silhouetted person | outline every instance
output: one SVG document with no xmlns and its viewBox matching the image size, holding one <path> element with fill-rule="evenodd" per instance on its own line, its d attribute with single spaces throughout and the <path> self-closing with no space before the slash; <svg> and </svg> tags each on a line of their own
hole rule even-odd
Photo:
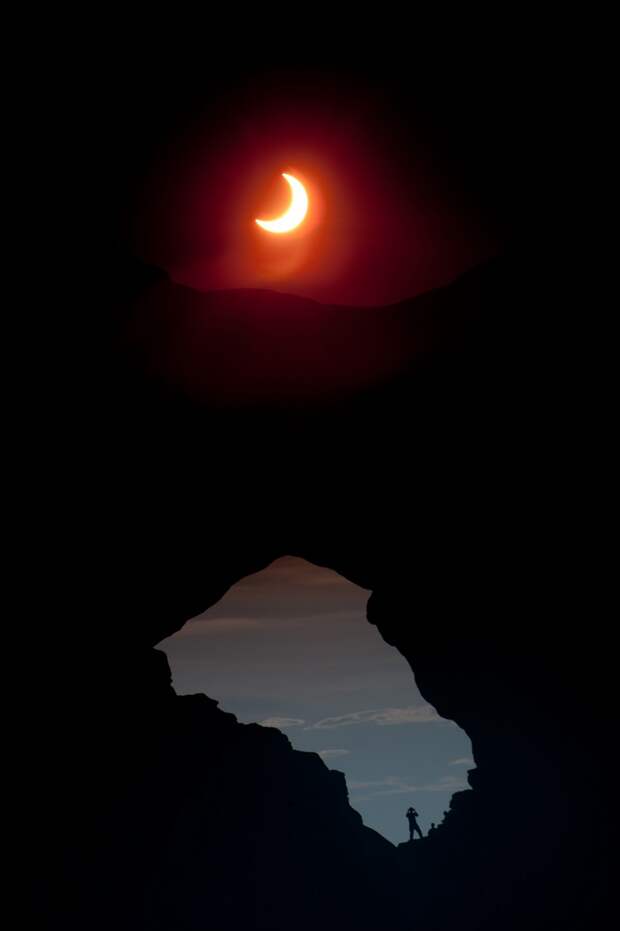
<svg viewBox="0 0 620 931">
<path fill-rule="evenodd" d="M 416 831 L 422 839 L 423 835 L 419 826 L 417 822 L 418 813 L 412 806 L 407 810 L 406 814 L 409 824 L 410 841 L 412 841 Z"/>
<path fill-rule="evenodd" d="M 430 837 L 436 831 L 436 827 L 435 823 L 431 823 L 430 827 L 427 833 L 427 837 Z"/>
</svg>

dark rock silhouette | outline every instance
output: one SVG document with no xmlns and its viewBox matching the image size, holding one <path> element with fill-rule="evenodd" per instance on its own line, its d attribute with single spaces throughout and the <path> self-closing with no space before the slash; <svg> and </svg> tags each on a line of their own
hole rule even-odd
<svg viewBox="0 0 620 931">
<path fill-rule="evenodd" d="M 177 697 L 163 694 L 164 676 L 169 676 L 165 655 L 156 652 L 151 656 L 161 678 L 161 701 L 155 713 L 143 719 L 137 739 L 147 736 L 154 753 L 124 786 L 118 816 L 109 824 L 109 812 L 99 813 L 100 825 L 89 824 L 89 857 L 75 856 L 74 879 L 86 906 L 99 897 L 101 886 L 124 891 L 122 903 L 126 925 L 163 929 L 204 927 L 206 917 L 210 926 L 284 928 L 294 913 L 296 927 L 312 928 L 327 915 L 341 927 L 376 927 L 387 914 L 399 923 L 393 887 L 395 852 L 390 842 L 362 824 L 360 815 L 349 807 L 343 774 L 328 769 L 316 754 L 293 751 L 286 737 L 275 729 L 237 723 L 233 715 L 218 710 L 217 703 L 203 695 Z M 118 913 L 119 901 L 115 897 L 99 906 L 94 921 L 103 924 Z M 341 894 L 346 887 L 357 889 L 358 904 L 352 913 L 350 896 Z"/>
<path fill-rule="evenodd" d="M 563 432 L 567 420 L 541 298 L 524 287 L 523 262 L 497 260 L 428 295 L 387 308 L 353 311 L 260 291 L 197 295 L 138 265 L 117 266 L 81 296 L 89 325 L 52 356 L 57 379 L 41 399 L 39 438 L 47 460 L 32 486 L 37 530 L 24 591 L 33 573 L 52 610 L 30 620 L 37 688 L 29 726 L 24 830 L 36 849 L 37 906 L 57 928 L 198 929 L 370 928 L 467 929 L 479 931 L 596 927 L 607 909 L 610 779 L 607 762 L 613 703 L 611 666 L 586 584 L 587 569 Z M 312 754 L 295 753 L 278 732 L 237 724 L 205 697 L 175 697 L 164 659 L 152 646 L 220 598 L 233 583 L 284 554 L 300 555 L 372 590 L 367 618 L 409 660 L 423 696 L 471 737 L 476 765 L 433 836 L 394 848 L 363 827 L 348 805 L 343 781 Z M 312 829 L 303 835 L 291 828 L 301 815 Z M 588 619 L 587 636 L 568 618 Z"/>
</svg>

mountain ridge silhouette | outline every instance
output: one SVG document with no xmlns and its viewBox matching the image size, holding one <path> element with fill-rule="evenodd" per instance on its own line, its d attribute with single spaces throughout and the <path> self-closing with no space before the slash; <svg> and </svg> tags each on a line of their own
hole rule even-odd
<svg viewBox="0 0 620 931">
<path fill-rule="evenodd" d="M 458 277 L 450 285 L 403 301 L 375 308 L 327 304 L 284 292 L 243 288 L 200 291 L 178 284 L 155 271 L 144 272 L 150 283 L 133 304 L 120 338 L 132 346 L 131 366 L 142 365 L 155 377 L 160 377 L 203 402 L 218 405 L 260 401 L 282 405 L 346 396 L 406 373 L 419 359 L 431 353 L 437 356 L 468 352 L 492 354 L 494 303 L 501 301 L 506 276 L 496 270 L 503 262 L 497 259 L 474 271 Z M 462 307 L 468 305 L 478 309 L 477 315 L 462 315 Z"/>
</svg>

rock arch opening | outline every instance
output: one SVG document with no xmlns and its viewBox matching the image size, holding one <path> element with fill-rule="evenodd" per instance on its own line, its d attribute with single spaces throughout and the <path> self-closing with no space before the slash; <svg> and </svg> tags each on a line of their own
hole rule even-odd
<svg viewBox="0 0 620 931">
<path fill-rule="evenodd" d="M 277 559 L 266 568 L 241 579 L 215 604 L 158 645 L 168 656 L 177 694 L 205 693 L 244 724 L 256 723 L 283 731 L 295 749 L 318 754 L 329 768 L 345 773 L 351 806 L 361 814 L 365 823 L 396 844 L 407 839 L 406 807 L 413 804 L 419 812 L 423 833 L 440 822 L 454 792 L 468 788 L 466 772 L 474 766 L 470 738 L 454 723 L 441 717 L 420 693 L 407 660 L 365 619 L 369 592 L 334 571 L 288 555 Z"/>
</svg>

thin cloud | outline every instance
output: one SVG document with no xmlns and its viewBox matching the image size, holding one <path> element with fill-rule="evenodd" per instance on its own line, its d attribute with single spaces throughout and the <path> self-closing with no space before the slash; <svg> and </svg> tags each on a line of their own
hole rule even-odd
<svg viewBox="0 0 620 931">
<path fill-rule="evenodd" d="M 187 622 L 175 635 L 176 637 L 201 636 L 229 631 L 252 630 L 267 627 L 269 623 L 260 618 L 247 616 L 219 617 L 202 615 Z"/>
<path fill-rule="evenodd" d="M 300 727 L 305 724 L 305 720 L 303 719 L 288 717 L 280 717 L 277 716 L 265 719 L 259 722 L 260 726 L 282 729 Z"/>
<path fill-rule="evenodd" d="M 429 704 L 417 707 L 374 709 L 350 713 L 345 715 L 325 718 L 305 728 L 306 730 L 319 729 L 330 729 L 365 724 L 375 724 L 379 726 L 393 726 L 407 724 L 429 723 L 443 720 Z"/>
<path fill-rule="evenodd" d="M 372 790 L 360 795 L 352 796 L 351 801 L 357 803 L 380 797 L 423 792 L 428 793 L 453 791 L 470 788 L 463 780 L 452 776 L 444 777 L 437 782 L 418 785 L 410 783 L 399 777 L 389 776 L 382 780 L 363 782 L 348 782 L 349 790 Z"/>
<path fill-rule="evenodd" d="M 346 749 L 327 749 L 318 751 L 318 755 L 324 760 L 328 759 L 332 759 L 348 755 L 350 754 L 350 751 Z"/>
<path fill-rule="evenodd" d="M 234 633 L 238 631 L 281 630 L 284 626 L 288 629 L 323 624 L 327 626 L 344 621 L 358 621 L 361 612 L 347 609 L 313 613 L 296 613 L 293 609 L 284 616 L 274 612 L 265 615 L 233 614 L 229 615 L 205 613 L 187 622 L 175 636 L 191 636 L 212 635 L 218 633 Z M 240 606 L 246 611 L 248 605 Z"/>
<path fill-rule="evenodd" d="M 449 762 L 448 766 L 469 765 L 474 765 L 473 759 L 466 757 L 461 757 L 463 758 L 458 758 Z"/>
</svg>

